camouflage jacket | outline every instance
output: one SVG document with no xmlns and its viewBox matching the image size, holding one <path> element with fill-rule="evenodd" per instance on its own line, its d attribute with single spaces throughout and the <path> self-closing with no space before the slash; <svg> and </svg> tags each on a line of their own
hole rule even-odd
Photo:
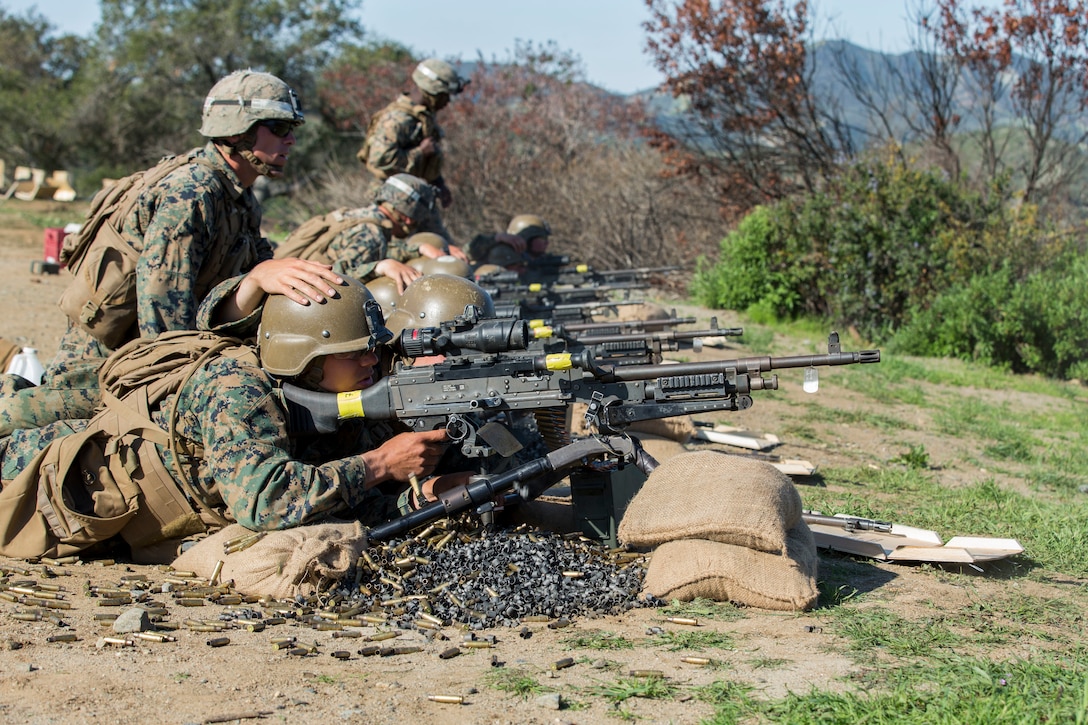
<svg viewBox="0 0 1088 725">
<path fill-rule="evenodd" d="M 443 153 L 439 144 L 434 155 L 424 157 L 419 148 L 424 138 L 430 137 L 439 142 L 443 135 L 433 112 L 420 105 L 414 105 L 408 95 L 404 94 L 376 114 L 368 129 L 368 135 L 359 155 L 360 159 L 377 178 L 384 179 L 398 173 L 409 173 L 432 183 L 442 176 Z"/>
<path fill-rule="evenodd" d="M 377 203 L 373 205 L 345 212 L 346 215 L 354 215 L 369 219 L 356 226 L 346 228 L 330 241 L 327 252 L 337 273 L 349 276 L 365 282 L 375 278 L 374 268 L 381 261 L 388 258 L 403 262 L 416 256 L 402 240 L 393 238 L 391 227 L 384 225 L 379 225 L 368 220 L 381 215 Z"/>
<path fill-rule="evenodd" d="M 260 233 L 261 209 L 251 189 L 241 187 L 237 176 L 210 142 L 200 152 L 211 164 L 195 163 L 182 167 L 144 192 L 123 225 L 126 232 L 142 238 L 144 246 L 137 265 L 137 328 L 132 336 L 150 337 L 169 330 L 195 329 L 199 305 L 215 285 L 222 281 L 248 272 L 260 262 L 272 258 L 272 246 Z M 65 359 L 105 357 L 110 351 L 75 326 L 70 325 L 61 342 L 55 363 Z M 196 286 L 206 260 L 228 260 L 218 274 L 212 275 L 210 284 Z"/>
<path fill-rule="evenodd" d="M 214 503 L 221 501 L 228 517 L 251 529 L 280 529 L 311 523 L 333 516 L 381 520 L 392 512 L 378 488 L 365 489 L 366 468 L 361 455 L 396 434 L 387 424 L 348 420 L 334 435 L 295 435 L 290 428 L 288 413 L 273 379 L 253 364 L 221 356 L 204 366 L 178 394 L 177 433 L 183 450 L 201 451 L 192 468 L 196 488 Z M 166 430 L 168 418 L 173 396 L 164 399 L 153 417 Z M 162 451 L 167 470 L 173 470 L 170 451 Z"/>
</svg>

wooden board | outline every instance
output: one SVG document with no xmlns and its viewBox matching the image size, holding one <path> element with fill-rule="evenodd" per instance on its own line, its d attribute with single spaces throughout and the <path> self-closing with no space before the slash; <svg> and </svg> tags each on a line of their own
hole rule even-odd
<svg viewBox="0 0 1088 725">
<path fill-rule="evenodd" d="M 906 562 L 953 563 L 970 564 L 996 560 L 1022 553 L 1024 548 L 1015 540 L 989 537 L 954 537 L 944 544 L 935 532 L 893 523 L 891 534 L 866 531 L 848 531 L 844 528 L 831 525 L 810 523 L 808 527 L 812 530 L 817 547 L 887 561 Z"/>
</svg>

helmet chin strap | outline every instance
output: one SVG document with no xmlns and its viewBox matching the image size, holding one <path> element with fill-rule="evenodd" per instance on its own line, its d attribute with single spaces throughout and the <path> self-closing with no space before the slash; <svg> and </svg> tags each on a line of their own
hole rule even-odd
<svg viewBox="0 0 1088 725">
<path fill-rule="evenodd" d="M 251 131 L 241 136 L 238 141 L 231 143 L 224 141 L 219 142 L 233 153 L 236 153 L 248 162 L 258 174 L 272 178 L 282 177 L 282 170 L 272 166 L 256 157 L 252 150 L 256 139 L 256 134 Z"/>
</svg>

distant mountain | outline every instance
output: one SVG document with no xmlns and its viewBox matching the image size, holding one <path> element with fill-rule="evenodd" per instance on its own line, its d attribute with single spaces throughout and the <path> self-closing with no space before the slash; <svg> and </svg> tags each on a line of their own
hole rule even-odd
<svg viewBox="0 0 1088 725">
<path fill-rule="evenodd" d="M 817 96 L 827 102 L 829 108 L 838 108 L 837 114 L 854 132 L 855 143 L 862 147 L 875 130 L 873 116 L 845 82 L 843 69 L 850 69 L 862 85 L 877 98 L 885 96 L 880 102 L 898 122 L 897 133 L 905 132 L 904 114 L 922 112 L 912 104 L 913 99 L 903 91 L 901 79 L 919 78 L 924 66 L 920 53 L 885 54 L 863 48 L 845 41 L 826 41 L 814 45 L 810 60 L 814 65 L 813 89 Z M 664 129 L 683 122 L 691 104 L 684 98 L 675 98 L 659 89 L 649 89 L 632 95 L 643 100 L 654 118 Z M 958 132 L 969 132 L 979 129 L 979 122 L 967 79 L 961 77 L 955 90 L 953 109 L 962 118 Z M 1008 124 L 1013 117 L 1011 104 L 1004 98 L 994 111 L 997 126 Z M 1079 129 L 1083 124 L 1079 117 L 1069 119 L 1071 132 Z"/>
</svg>

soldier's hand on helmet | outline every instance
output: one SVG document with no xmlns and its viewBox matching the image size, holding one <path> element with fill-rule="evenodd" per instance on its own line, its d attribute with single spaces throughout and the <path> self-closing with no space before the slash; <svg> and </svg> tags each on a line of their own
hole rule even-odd
<svg viewBox="0 0 1088 725">
<path fill-rule="evenodd" d="M 526 249 L 526 242 L 521 236 L 504 232 L 500 232 L 495 235 L 495 241 L 511 247 L 519 254 L 524 253 Z"/>
<path fill-rule="evenodd" d="M 216 324 L 242 319 L 256 310 L 267 294 L 281 294 L 300 304 L 306 305 L 312 301 L 320 303 L 329 297 L 334 297 L 337 293 L 335 288 L 345 282 L 341 276 L 332 271 L 331 266 L 312 261 L 293 258 L 265 260 L 255 266 L 241 281 L 233 296 L 224 300 L 217 308 L 215 316 Z"/>
<path fill-rule="evenodd" d="M 393 437 L 374 450 L 363 455 L 368 469 L 368 479 L 372 478 L 377 482 L 387 480 L 408 481 L 410 476 L 414 475 L 422 477 L 430 474 L 444 453 L 448 444 L 448 439 L 444 429 L 431 431 L 402 433 Z"/>
<path fill-rule="evenodd" d="M 469 261 L 466 253 L 458 246 L 451 244 L 447 246 L 449 250 L 447 254 L 467 263 Z"/>
<path fill-rule="evenodd" d="M 384 259 L 375 266 L 374 271 L 378 274 L 392 279 L 396 282 L 399 294 L 403 294 L 407 286 L 416 279 L 422 276 L 421 272 L 412 267 L 392 259 Z"/>
</svg>

